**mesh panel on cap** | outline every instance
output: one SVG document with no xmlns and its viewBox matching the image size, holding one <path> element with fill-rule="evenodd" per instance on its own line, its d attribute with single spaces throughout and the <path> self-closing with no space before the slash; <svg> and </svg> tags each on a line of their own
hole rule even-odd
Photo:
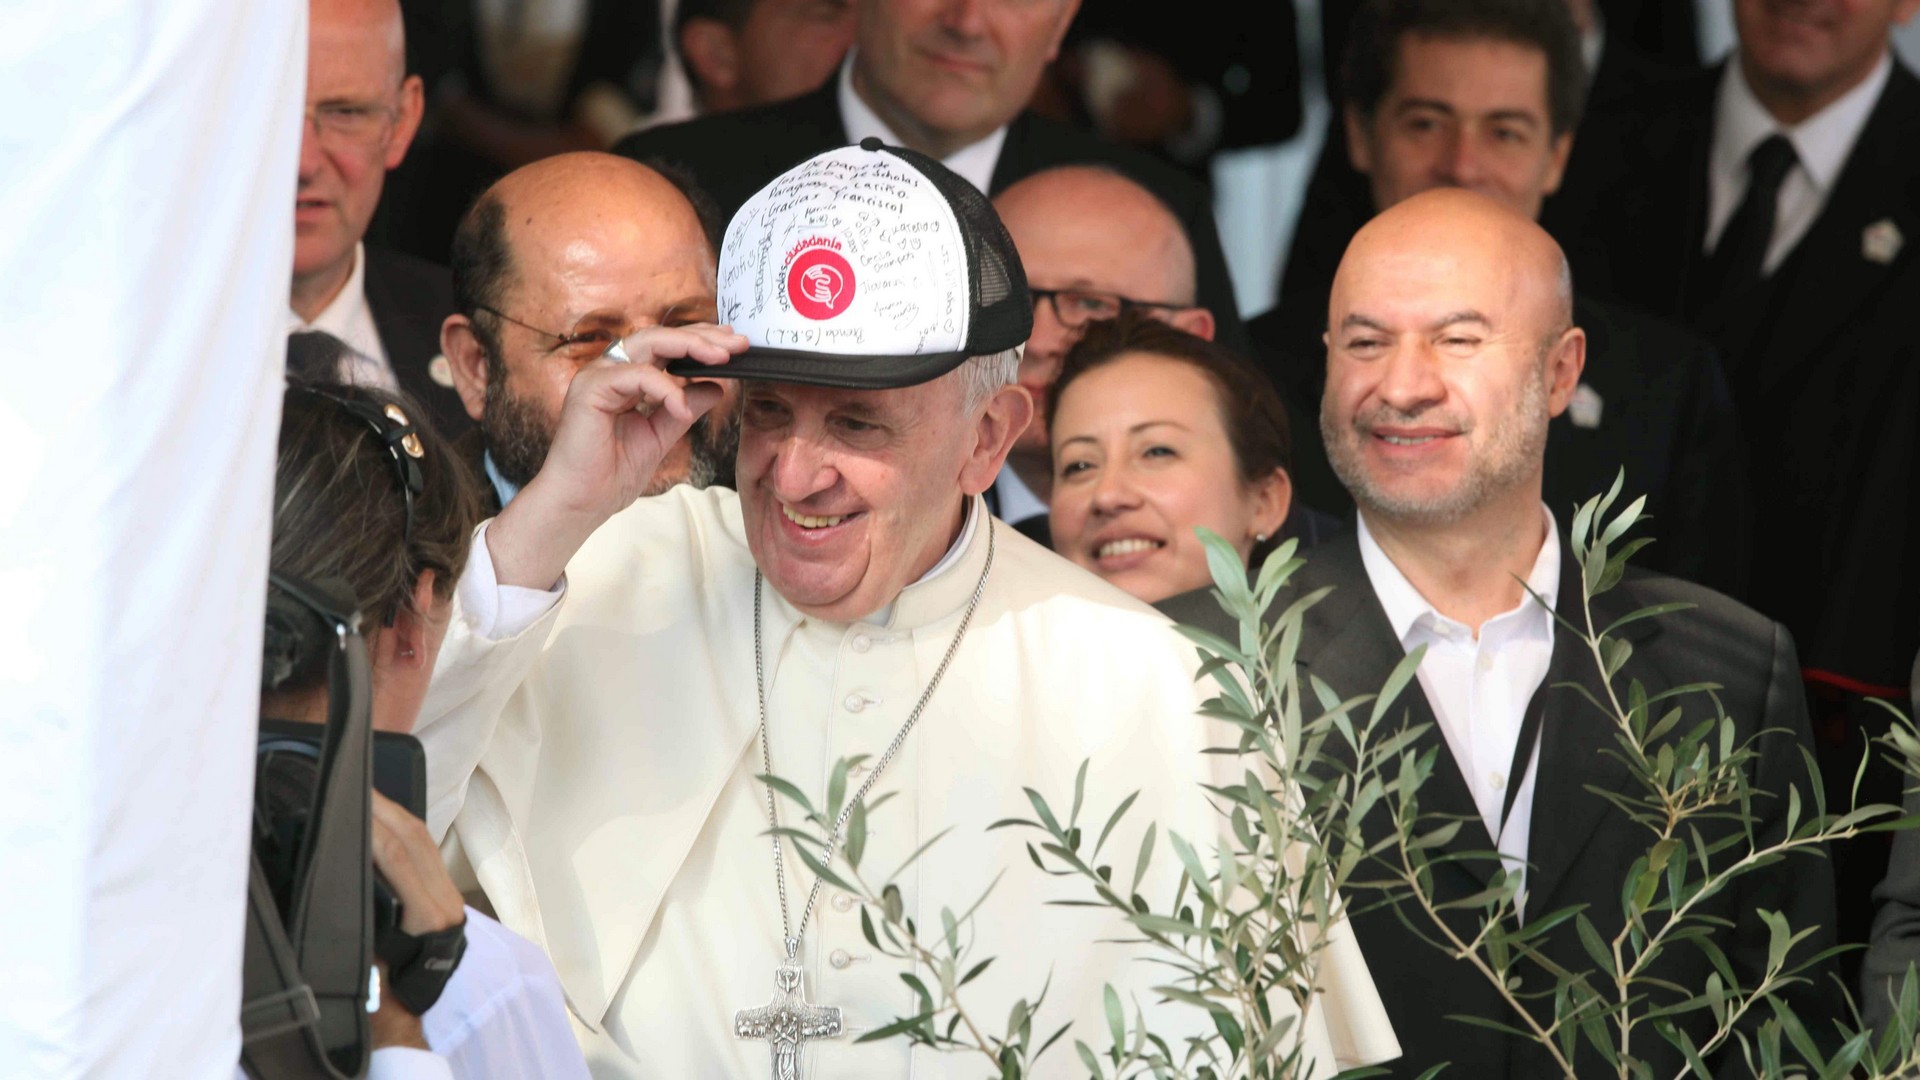
<svg viewBox="0 0 1920 1080">
<path fill-rule="evenodd" d="M 959 223 L 968 255 L 970 288 L 973 304 L 965 350 L 972 357 L 1002 352 L 1024 343 L 1031 335 L 1033 308 L 1023 268 L 1013 242 L 990 202 L 978 189 L 933 158 L 907 148 L 889 146 L 885 149 L 918 168 L 946 199 Z"/>
</svg>

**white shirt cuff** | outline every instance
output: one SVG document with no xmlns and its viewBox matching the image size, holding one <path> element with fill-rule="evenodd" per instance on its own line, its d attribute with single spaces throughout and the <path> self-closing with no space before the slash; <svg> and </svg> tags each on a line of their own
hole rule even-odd
<svg viewBox="0 0 1920 1080">
<path fill-rule="evenodd" d="M 550 590 L 540 590 L 519 586 L 502 586 L 498 582 L 485 537 L 490 520 L 478 526 L 473 537 L 468 564 L 457 587 L 457 600 L 473 634 L 488 640 L 504 640 L 521 634 L 537 622 L 560 601 L 565 591 L 565 576 Z"/>
<path fill-rule="evenodd" d="M 366 1080 L 453 1080 L 453 1073 L 447 1061 L 431 1051 L 406 1047 L 388 1047 L 375 1050 L 371 1057 Z"/>
</svg>

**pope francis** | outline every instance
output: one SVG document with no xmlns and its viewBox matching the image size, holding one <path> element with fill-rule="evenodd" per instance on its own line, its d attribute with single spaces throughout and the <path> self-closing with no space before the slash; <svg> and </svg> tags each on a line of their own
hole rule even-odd
<svg viewBox="0 0 1920 1080">
<path fill-rule="evenodd" d="M 1033 408 L 1013 378 L 1033 310 L 1017 255 L 985 198 L 933 160 L 871 140 L 807 160 L 766 187 L 732 219 L 719 260 L 719 326 L 638 329 L 574 377 L 544 469 L 477 538 L 417 732 L 428 747 L 432 825 L 458 875 L 484 894 L 502 921 L 550 951 L 594 1072 L 600 1077 L 978 1077 L 998 1072 L 982 1056 L 857 1038 L 918 1009 L 901 967 L 866 944 L 855 899 L 821 882 L 770 834 L 772 812 L 798 825 L 757 776 L 775 773 L 822 806 L 836 761 L 863 755 L 846 788 L 875 802 L 862 867 L 888 871 L 945 832 L 898 880 L 908 915 L 932 928 L 1002 875 L 973 926 L 973 955 L 999 958 L 961 1000 L 991 1028 L 1051 980 L 1034 1032 L 1075 1024 L 1034 1075 L 1079 1074 L 1072 1038 L 1106 1046 L 1102 985 L 1149 1004 L 1167 969 L 1142 961 L 1125 923 L 1100 909 L 1045 904 L 1078 893 L 1030 864 L 1020 829 L 986 830 L 997 819 L 1032 815 L 1023 786 L 1064 801 L 1087 760 L 1086 805 L 1099 815 L 1140 792 L 1109 846 L 1132 853 L 1149 821 L 1206 842 L 1222 824 L 1204 800 L 1209 743 L 1232 738 L 1197 716 L 1196 656 L 1159 615 L 993 520 L 980 499 Z M 1399 1053 L 1357 948 L 1341 937 L 1303 1031 L 1318 1076 Z M 709 377 L 743 380 L 737 492 L 683 488 L 635 501 L 663 453 L 719 395 Z M 1159 1009 L 1154 1028 L 1172 1042 L 1207 1023 L 1181 1007 Z M 1163 853 L 1141 891 L 1164 905 L 1177 881 L 1177 861 Z"/>
</svg>

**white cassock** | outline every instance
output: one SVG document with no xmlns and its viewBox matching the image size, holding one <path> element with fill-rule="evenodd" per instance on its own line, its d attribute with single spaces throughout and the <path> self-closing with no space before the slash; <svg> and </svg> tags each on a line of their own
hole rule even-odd
<svg viewBox="0 0 1920 1080">
<path fill-rule="evenodd" d="M 753 631 L 754 572 L 735 492 L 680 487 L 627 509 L 599 529 L 568 565 L 563 599 L 521 632 L 492 626 L 518 590 L 496 588 L 482 542 L 463 581 L 418 732 L 429 751 L 430 822 L 464 884 L 478 883 L 504 924 L 549 948 L 596 1077 L 756 1077 L 770 1072 L 769 1045 L 735 1038 L 734 1013 L 770 999 L 783 941 L 758 748 Z M 1156 612 L 1000 524 L 994 527 L 995 563 L 974 619 L 937 691 L 870 798 L 897 793 L 873 813 L 863 872 L 882 878 L 943 828 L 952 830 L 897 881 L 924 937 L 938 937 L 943 906 L 962 911 L 997 874 L 1005 874 L 976 919 L 973 956 L 998 958 L 961 998 L 989 1034 L 1001 1034 L 1013 1002 L 1053 983 L 1033 1028 L 1037 1042 L 1071 1019 L 1075 1030 L 1040 1061 L 1039 1077 L 1079 1070 L 1073 1038 L 1104 1051 L 1103 983 L 1148 1004 L 1170 969 L 1136 961 L 1145 949 L 1099 942 L 1130 935 L 1126 923 L 1102 908 L 1046 906 L 1047 899 L 1090 897 L 1083 885 L 1042 875 L 1028 860 L 1029 829 L 986 830 L 996 819 L 1034 816 L 1023 787 L 1040 790 L 1064 816 L 1081 762 L 1091 758 L 1082 823 L 1090 839 L 1129 792 L 1141 793 L 1102 853 L 1126 877 L 1148 821 L 1159 822 L 1162 849 L 1141 892 L 1162 909 L 1179 874 L 1164 833 L 1174 828 L 1206 849 L 1223 827 L 1199 787 L 1224 758 L 1201 749 L 1232 740 L 1228 728 L 1197 717 L 1196 654 Z M 869 621 L 846 624 L 807 618 L 766 586 L 763 619 L 773 769 L 821 804 L 836 760 L 884 752 L 946 653 L 987 558 L 987 510 L 978 498 L 950 557 Z M 806 1078 L 977 1077 L 992 1071 L 982 1057 L 912 1048 L 901 1038 L 857 1045 L 852 1038 L 917 1011 L 898 962 L 876 954 L 860 932 L 859 906 L 827 886 L 804 936 L 805 991 L 812 1002 L 842 1008 L 848 1035 L 805 1045 Z M 1306 1026 L 1320 1076 L 1399 1053 L 1357 946 L 1343 934 L 1325 962 L 1324 996 Z M 1211 1026 L 1191 1009 L 1161 1007 L 1156 1030 L 1171 1042 Z M 813 876 L 788 852 L 788 903 L 798 919 Z"/>
</svg>

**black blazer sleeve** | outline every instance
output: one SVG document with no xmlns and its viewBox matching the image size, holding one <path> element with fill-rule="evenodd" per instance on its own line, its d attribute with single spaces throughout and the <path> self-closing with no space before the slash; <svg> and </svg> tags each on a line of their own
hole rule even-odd
<svg viewBox="0 0 1920 1080">
<path fill-rule="evenodd" d="M 1893 997 L 1898 993 L 1899 982 L 1909 967 L 1920 965 L 1920 831 L 1904 830 L 1895 834 L 1887 874 L 1872 894 L 1877 907 L 1870 945 L 1863 961 L 1859 1002 L 1864 1020 L 1878 1030 L 1891 1018 Z M 1912 676 L 1910 717 L 1920 716 L 1920 658 L 1916 658 Z M 1902 811 L 1908 815 L 1920 814 L 1920 787 L 1914 787 L 1905 798 Z"/>
</svg>

